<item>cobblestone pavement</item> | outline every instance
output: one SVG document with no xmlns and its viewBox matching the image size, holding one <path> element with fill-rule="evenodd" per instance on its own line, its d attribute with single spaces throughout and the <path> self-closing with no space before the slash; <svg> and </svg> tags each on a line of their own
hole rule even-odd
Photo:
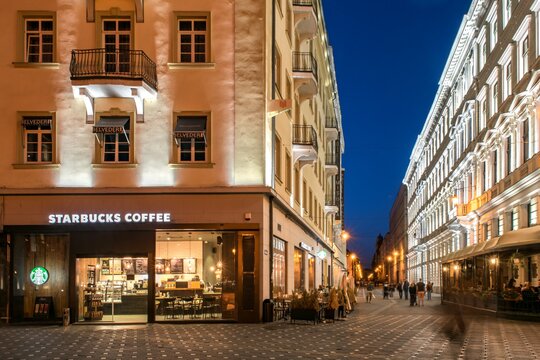
<svg viewBox="0 0 540 360">
<path fill-rule="evenodd" d="M 461 316 L 458 311 L 450 311 L 440 304 L 439 297 L 427 302 L 424 307 L 410 307 L 405 300 L 393 299 L 383 300 L 379 292 L 371 304 L 360 301 L 345 321 L 317 325 L 300 323 L 294 324 L 284 321 L 265 324 L 169 324 L 90 326 L 0 326 L 0 359 L 203 359 L 399 359 L 537 359 L 540 354 L 540 323 L 517 321 L 474 315 Z M 464 319 L 464 332 L 459 328 Z"/>
</svg>

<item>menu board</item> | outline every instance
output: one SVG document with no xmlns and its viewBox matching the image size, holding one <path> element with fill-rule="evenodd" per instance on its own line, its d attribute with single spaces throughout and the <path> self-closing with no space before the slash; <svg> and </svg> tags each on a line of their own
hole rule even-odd
<svg viewBox="0 0 540 360">
<path fill-rule="evenodd" d="M 192 258 L 186 258 L 188 259 L 183 259 L 183 273 L 188 274 L 194 274 L 197 272 L 196 269 L 196 259 Z"/>
<path fill-rule="evenodd" d="M 137 258 L 135 261 L 135 274 L 139 275 L 143 275 L 148 274 L 148 262 L 146 258 Z"/>
<path fill-rule="evenodd" d="M 134 275 L 135 273 L 135 268 L 134 259 L 128 258 L 126 259 L 122 259 L 121 266 L 123 273 L 127 275 Z"/>
<path fill-rule="evenodd" d="M 183 264 L 183 259 L 178 259 L 174 258 L 170 260 L 170 273 L 173 274 L 182 274 L 183 272 L 183 268 L 184 262 Z"/>
<path fill-rule="evenodd" d="M 53 313 L 53 298 L 51 297 L 36 297 L 35 299 L 34 318 L 39 319 L 50 319 Z"/>
</svg>

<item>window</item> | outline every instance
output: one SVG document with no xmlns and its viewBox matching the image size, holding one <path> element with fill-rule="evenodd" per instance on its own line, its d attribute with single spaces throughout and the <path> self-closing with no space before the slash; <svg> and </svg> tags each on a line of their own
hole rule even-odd
<svg viewBox="0 0 540 360">
<path fill-rule="evenodd" d="M 528 205 L 528 226 L 538 225 L 537 204 L 537 198 L 533 198 Z"/>
<path fill-rule="evenodd" d="M 491 221 L 489 221 L 483 224 L 484 234 L 484 240 L 490 240 L 491 238 Z"/>
<path fill-rule="evenodd" d="M 513 209 L 512 208 L 511 217 L 511 231 L 517 230 L 519 227 L 519 216 L 518 209 L 517 207 Z"/>
<path fill-rule="evenodd" d="M 100 159 L 102 163 L 129 163 L 131 160 L 131 125 L 130 116 L 100 116 L 99 120 L 93 128 L 93 132 L 96 136 L 100 147 Z"/>
<path fill-rule="evenodd" d="M 22 162 L 28 164 L 39 164 L 54 163 L 54 152 L 55 142 L 53 128 L 53 116 L 49 115 L 42 116 L 36 115 L 22 115 L 21 123 L 23 134 L 23 157 Z"/>
<path fill-rule="evenodd" d="M 485 39 L 482 39 L 482 41 L 480 45 L 480 52 L 479 67 L 481 70 L 484 66 L 486 61 L 487 55 L 487 45 Z"/>
<path fill-rule="evenodd" d="M 522 149 L 523 163 L 524 163 L 528 160 L 530 156 L 529 149 L 530 138 L 528 137 L 530 136 L 529 129 L 529 118 L 527 118 L 523 121 L 522 126 Z"/>
<path fill-rule="evenodd" d="M 292 160 L 291 156 L 287 151 L 286 153 L 286 162 L 285 167 L 286 165 L 285 174 L 285 187 L 288 192 L 291 192 L 292 188 Z"/>
<path fill-rule="evenodd" d="M 275 139 L 275 175 L 278 180 L 281 181 L 282 177 L 282 162 L 281 157 L 282 159 L 282 154 L 281 149 L 282 151 L 282 145 L 281 140 L 276 134 Z"/>
<path fill-rule="evenodd" d="M 509 96 L 512 92 L 512 78 L 511 80 L 512 74 L 512 63 L 510 60 L 505 66 L 504 71 L 505 71 L 503 95 L 504 99 Z"/>
<path fill-rule="evenodd" d="M 495 17 L 492 22 L 491 25 L 491 50 L 494 48 L 497 43 L 498 39 L 498 35 L 497 18 Z"/>
<path fill-rule="evenodd" d="M 308 254 L 308 264 L 309 268 L 308 268 L 309 288 L 311 290 L 315 290 L 315 258 L 312 254 Z"/>
<path fill-rule="evenodd" d="M 290 42 L 292 38 L 292 27 L 293 21 L 292 10 L 290 5 L 288 1 L 287 4 L 286 14 L 285 23 L 286 21 L 285 28 L 286 34 L 289 40 Z"/>
<path fill-rule="evenodd" d="M 503 29 L 508 24 L 509 20 L 511 17 L 511 9 L 512 11 L 511 4 L 511 0 L 503 0 Z"/>
<path fill-rule="evenodd" d="M 303 210 L 303 215 L 308 215 L 308 192 L 307 183 L 304 179 L 303 184 L 303 192 L 302 205 L 304 212 Z"/>
<path fill-rule="evenodd" d="M 181 115 L 176 115 L 176 123 L 174 131 L 174 136 L 177 147 L 176 157 L 178 162 L 183 163 L 202 163 L 209 162 L 209 152 L 208 148 L 209 130 L 209 122 L 208 115 L 195 115 L 183 114 Z"/>
<path fill-rule="evenodd" d="M 498 171 L 497 156 L 497 150 L 494 150 L 492 154 L 492 181 L 493 179 L 492 185 L 494 185 L 497 183 L 498 179 Z"/>
<path fill-rule="evenodd" d="M 496 81 L 492 84 L 491 88 L 492 94 L 492 99 L 491 114 L 492 116 L 497 113 L 498 109 L 498 82 Z"/>
<path fill-rule="evenodd" d="M 487 102 L 484 98 L 481 102 L 480 109 L 480 126 L 481 130 L 485 128 L 486 126 L 488 114 L 487 113 Z"/>
<path fill-rule="evenodd" d="M 54 61 L 55 43 L 54 31 L 55 33 L 54 19 L 53 15 L 41 16 L 22 13 L 21 15 L 24 21 L 24 56 L 23 61 L 27 63 L 51 63 Z"/>
<path fill-rule="evenodd" d="M 282 63 L 281 54 L 276 44 L 275 61 L 275 88 L 277 93 L 280 98 L 283 98 L 281 93 L 282 87 Z"/>
<path fill-rule="evenodd" d="M 208 62 L 209 56 L 209 15 L 202 15 L 200 16 L 179 16 L 178 19 L 177 35 L 178 47 L 177 58 L 180 63 L 204 63 Z"/>
<path fill-rule="evenodd" d="M 510 136 L 509 135 L 506 139 L 506 175 L 509 175 L 513 169 L 512 166 L 512 137 Z"/>
<path fill-rule="evenodd" d="M 273 293 L 274 297 L 280 297 L 287 293 L 286 282 L 286 268 L 287 270 L 286 261 L 286 243 L 282 240 L 274 237 L 273 242 L 273 264 L 272 269 Z"/>
<path fill-rule="evenodd" d="M 294 198 L 297 204 L 298 203 L 299 205 L 300 201 L 300 173 L 299 168 L 300 167 L 296 166 L 294 168 Z"/>
<path fill-rule="evenodd" d="M 528 64 L 529 44 L 529 37 L 527 36 L 522 40 L 521 45 L 521 66 L 520 79 L 528 70 Z"/>
<path fill-rule="evenodd" d="M 499 236 L 503 235 L 504 231 L 504 214 L 500 214 L 497 219 L 498 223 L 498 236 Z"/>
</svg>

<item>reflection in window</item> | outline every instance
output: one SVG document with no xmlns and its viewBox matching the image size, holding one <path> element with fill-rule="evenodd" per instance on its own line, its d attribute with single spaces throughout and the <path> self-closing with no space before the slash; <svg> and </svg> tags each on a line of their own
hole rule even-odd
<svg viewBox="0 0 540 360">
<path fill-rule="evenodd" d="M 305 289 L 305 283 L 304 277 L 305 279 L 304 251 L 303 251 L 295 247 L 294 252 L 294 286 L 295 290 L 301 290 Z"/>
<path fill-rule="evenodd" d="M 273 283 L 273 293 L 274 297 L 280 297 L 287 293 L 286 284 L 286 243 L 282 240 L 274 237 L 273 242 L 273 275 L 272 279 Z"/>
</svg>

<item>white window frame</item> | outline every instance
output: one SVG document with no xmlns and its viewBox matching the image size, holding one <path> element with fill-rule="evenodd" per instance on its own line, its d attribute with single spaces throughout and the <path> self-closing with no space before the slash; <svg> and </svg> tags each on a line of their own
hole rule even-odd
<svg viewBox="0 0 540 360">
<path fill-rule="evenodd" d="M 512 15 L 512 1 L 510 0 L 503 0 L 503 25 L 503 29 L 505 28 L 509 21 Z"/>
<path fill-rule="evenodd" d="M 528 205 L 528 227 L 533 226 L 538 224 L 538 198 L 536 197 L 532 199 L 531 200 Z"/>
<path fill-rule="evenodd" d="M 518 83 L 522 78 L 529 70 L 530 39 L 529 32 L 531 17 L 531 15 L 527 15 L 515 33 L 513 39 L 517 45 L 517 60 L 516 83 Z"/>
<path fill-rule="evenodd" d="M 487 17 L 486 18 L 489 25 L 490 44 L 489 48 L 491 52 L 495 46 L 498 40 L 498 36 L 497 15 L 497 1 L 495 1 L 490 9 Z"/>
<path fill-rule="evenodd" d="M 54 162 L 55 142 L 53 123 L 53 116 L 43 116 L 42 118 L 50 120 L 50 129 L 42 129 L 42 126 L 38 126 L 38 128 L 29 130 L 24 124 L 23 127 L 23 162 L 26 164 L 50 164 Z M 28 135 L 30 135 L 34 133 L 37 137 L 36 148 L 37 146 L 36 153 L 37 157 L 36 161 L 28 161 L 28 147 L 29 143 L 28 139 Z M 50 160 L 43 160 L 43 149 L 42 147 L 44 143 L 43 139 L 44 135 L 50 135 L 51 139 L 50 144 L 51 153 L 50 156 Z M 23 119 L 27 118 L 27 116 L 23 116 Z"/>
</svg>

